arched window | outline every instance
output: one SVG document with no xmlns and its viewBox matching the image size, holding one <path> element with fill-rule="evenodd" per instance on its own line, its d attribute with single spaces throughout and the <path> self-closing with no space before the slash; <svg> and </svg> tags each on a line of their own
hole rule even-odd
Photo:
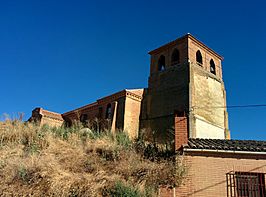
<svg viewBox="0 0 266 197">
<path fill-rule="evenodd" d="M 196 53 L 196 59 L 197 63 L 201 64 L 202 66 L 202 56 L 200 51 L 198 50 Z"/>
<path fill-rule="evenodd" d="M 171 57 L 171 65 L 176 65 L 176 64 L 180 63 L 180 58 L 179 51 L 176 49 L 174 49 L 174 50 Z"/>
<path fill-rule="evenodd" d="M 163 55 L 161 55 L 158 61 L 158 70 L 160 71 L 164 71 L 165 69 L 165 56 Z"/>
<path fill-rule="evenodd" d="M 108 119 L 111 119 L 111 114 L 112 116 L 111 111 L 111 105 L 110 102 L 107 106 L 106 111 L 106 117 L 104 118 Z"/>
<path fill-rule="evenodd" d="M 212 58 L 210 61 L 210 72 L 214 74 L 215 76 L 216 74 L 216 69 L 215 64 Z"/>
</svg>

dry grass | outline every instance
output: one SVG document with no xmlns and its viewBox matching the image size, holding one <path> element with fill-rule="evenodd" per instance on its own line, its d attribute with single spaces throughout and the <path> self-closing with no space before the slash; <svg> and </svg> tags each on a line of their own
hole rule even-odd
<svg viewBox="0 0 266 197">
<path fill-rule="evenodd" d="M 127 189 L 127 196 L 156 196 L 157 187 L 161 184 L 172 186 L 179 184 L 184 174 L 185 170 L 182 166 L 177 167 L 171 160 L 157 159 L 153 161 L 144 157 L 145 148 L 137 152 L 136 148 L 140 143 L 132 143 L 125 135 L 120 133 L 114 136 L 109 133 L 92 133 L 86 129 L 82 129 L 80 125 L 72 128 L 50 128 L 46 126 L 40 128 L 31 124 L 23 123 L 19 121 L 6 121 L 5 129 L 0 130 L 0 196 L 89 196 L 116 196 L 117 192 L 122 192 L 117 190 L 123 190 Z"/>
</svg>

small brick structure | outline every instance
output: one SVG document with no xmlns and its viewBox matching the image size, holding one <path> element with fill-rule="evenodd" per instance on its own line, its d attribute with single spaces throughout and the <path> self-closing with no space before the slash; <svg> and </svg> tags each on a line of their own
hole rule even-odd
<svg viewBox="0 0 266 197">
<path fill-rule="evenodd" d="M 41 125 L 42 125 L 49 124 L 47 125 L 58 127 L 62 125 L 64 121 L 64 120 L 61 114 L 54 112 L 49 111 L 42 108 L 36 108 L 32 111 L 32 115 L 29 120 L 29 121 L 39 123 Z"/>
<path fill-rule="evenodd" d="M 187 143 L 188 139 L 188 125 L 187 118 L 185 114 L 186 113 L 184 113 L 180 115 L 176 115 L 175 120 L 175 150 L 180 150 L 178 149 L 182 148 L 182 145 Z"/>
<path fill-rule="evenodd" d="M 175 196 L 176 197 L 227 197 L 227 184 L 226 174 L 230 172 L 257 173 L 266 174 L 266 156 L 256 153 L 236 153 L 216 152 L 184 151 L 183 155 L 185 163 L 188 168 L 188 174 L 180 187 L 175 188 L 175 195 L 173 189 L 168 189 L 162 188 L 160 192 L 160 196 L 167 197 Z M 264 186 L 264 195 L 265 193 L 265 184 Z M 264 177 L 264 183 L 265 181 L 265 175 Z M 257 195 L 263 197 L 265 196 Z"/>
</svg>

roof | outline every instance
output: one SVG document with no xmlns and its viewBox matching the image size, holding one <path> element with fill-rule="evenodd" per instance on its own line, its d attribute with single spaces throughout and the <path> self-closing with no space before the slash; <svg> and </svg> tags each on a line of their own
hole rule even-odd
<svg viewBox="0 0 266 197">
<path fill-rule="evenodd" d="M 99 99 L 95 102 L 85 105 L 67 112 L 63 113 L 64 116 L 72 113 L 76 113 L 78 111 L 90 108 L 96 107 L 103 102 L 109 102 L 109 100 L 115 100 L 122 97 L 126 96 L 128 92 L 129 93 L 136 97 L 136 99 L 141 100 L 142 98 L 144 89 L 125 89 L 123 90 L 110 95 L 103 97 Z"/>
<path fill-rule="evenodd" d="M 194 150 L 198 149 L 211 150 L 215 150 L 220 151 L 218 150 L 225 151 L 238 151 L 257 152 L 266 152 L 266 141 L 246 140 L 236 140 L 216 139 L 202 139 L 198 138 L 194 139 L 191 138 L 188 140 L 188 144 L 183 146 L 184 150 L 190 149 Z"/>
<path fill-rule="evenodd" d="M 94 102 L 83 106 L 70 111 L 68 111 L 62 114 L 64 115 L 64 116 L 72 113 L 76 113 L 77 111 L 89 108 L 97 106 L 99 104 L 96 102 Z"/>
</svg>

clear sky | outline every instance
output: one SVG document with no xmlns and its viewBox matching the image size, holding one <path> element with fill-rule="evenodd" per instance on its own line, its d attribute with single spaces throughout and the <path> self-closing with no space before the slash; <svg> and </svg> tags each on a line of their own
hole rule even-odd
<svg viewBox="0 0 266 197">
<path fill-rule="evenodd" d="M 101 97 L 126 88 L 138 88 L 147 87 L 147 83 L 149 68 L 149 56 L 147 52 L 159 46 L 177 38 L 189 32 L 224 57 L 223 68 L 223 74 L 227 92 L 227 105 L 266 104 L 266 60 L 266 5 L 265 1 L 249 0 L 235 1 L 231 0 L 225 1 L 180 1 L 176 0 L 128 1 L 50 0 L 15 0 L 0 2 L 0 67 L 1 79 L 0 102 L 0 114 L 7 113 L 13 115 L 19 112 L 25 112 L 25 119 L 30 117 L 32 109 L 39 107 L 61 113 L 92 102 Z M 229 109 L 229 122 L 232 138 L 241 139 L 257 139 L 266 140 L 266 107 L 262 108 Z"/>
</svg>

